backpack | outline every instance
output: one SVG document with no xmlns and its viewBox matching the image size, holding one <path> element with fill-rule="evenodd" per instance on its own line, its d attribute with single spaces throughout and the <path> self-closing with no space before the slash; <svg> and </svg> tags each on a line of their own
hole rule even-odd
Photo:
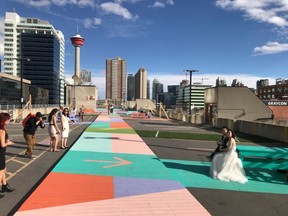
<svg viewBox="0 0 288 216">
<path fill-rule="evenodd" d="M 26 125 L 28 120 L 32 117 L 36 117 L 36 114 L 35 114 L 30 113 L 23 119 L 22 124 L 24 127 L 26 126 L 28 125 Z"/>
</svg>

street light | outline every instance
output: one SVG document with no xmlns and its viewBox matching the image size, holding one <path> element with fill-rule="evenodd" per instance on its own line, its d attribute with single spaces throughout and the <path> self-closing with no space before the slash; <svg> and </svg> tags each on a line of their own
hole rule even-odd
<svg viewBox="0 0 288 216">
<path fill-rule="evenodd" d="M 197 72 L 199 71 L 197 70 L 185 70 L 182 72 L 187 72 L 185 73 L 189 72 L 190 74 L 190 88 L 189 95 L 190 93 L 189 98 L 189 118 L 188 123 L 190 123 L 191 119 L 191 101 L 192 97 L 191 99 L 192 94 L 191 96 L 192 92 L 192 73 Z"/>
<path fill-rule="evenodd" d="M 20 108 L 24 107 L 23 106 L 23 101 L 24 103 L 23 96 L 23 61 L 28 61 L 28 62 L 32 60 L 29 58 L 20 57 L 18 58 L 11 58 L 14 60 L 20 60 L 21 65 L 20 66 Z"/>
</svg>

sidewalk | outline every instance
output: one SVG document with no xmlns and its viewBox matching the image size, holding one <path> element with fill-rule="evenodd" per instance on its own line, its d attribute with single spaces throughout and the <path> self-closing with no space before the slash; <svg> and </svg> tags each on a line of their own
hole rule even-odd
<svg viewBox="0 0 288 216">
<path fill-rule="evenodd" d="M 73 146 L 48 175 L 39 186 L 23 204 L 15 215 L 50 215 L 54 214 L 69 215 L 127 215 L 188 215 L 210 215 L 206 210 L 176 178 L 173 174 L 156 156 L 144 142 L 128 124 L 124 122 L 120 116 L 116 114 L 107 115 L 107 113 L 102 113 L 83 133 Z"/>
</svg>

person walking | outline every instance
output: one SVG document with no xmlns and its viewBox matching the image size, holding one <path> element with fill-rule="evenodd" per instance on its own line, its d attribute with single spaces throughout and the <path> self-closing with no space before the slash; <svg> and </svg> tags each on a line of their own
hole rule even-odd
<svg viewBox="0 0 288 216">
<path fill-rule="evenodd" d="M 57 152 L 59 151 L 57 147 L 58 147 L 59 138 L 60 130 L 57 123 L 57 117 L 58 109 L 54 108 L 50 113 L 48 117 L 49 127 L 48 126 L 48 131 L 50 138 L 50 151 L 53 152 Z"/>
<path fill-rule="evenodd" d="M 10 187 L 6 180 L 6 160 L 5 156 L 6 152 L 6 147 L 9 145 L 14 144 L 9 138 L 8 134 L 5 128 L 5 126 L 9 124 L 10 119 L 10 115 L 7 113 L 0 113 L 0 181 L 2 185 L 2 189 L 1 191 L 2 193 L 7 192 L 11 192 L 15 190 Z M 5 196 L 1 194 L 0 193 L 0 198 L 2 198 Z"/>
<path fill-rule="evenodd" d="M 79 117 L 83 123 L 84 113 L 84 108 L 85 110 L 84 105 L 82 105 L 79 110 Z"/>
<path fill-rule="evenodd" d="M 34 147 L 36 143 L 36 140 L 35 135 L 36 131 L 39 126 L 43 129 L 45 128 L 45 126 L 42 113 L 41 112 L 37 112 L 35 116 L 31 116 L 27 121 L 24 127 L 23 131 L 23 135 L 25 139 L 27 145 L 27 149 L 25 153 L 25 156 L 32 159 L 34 157 L 33 152 Z"/>
<path fill-rule="evenodd" d="M 61 124 L 62 128 L 61 137 L 61 149 L 63 149 L 67 148 L 67 141 L 69 134 L 70 129 L 69 124 L 70 120 L 69 116 L 69 112 L 68 108 L 64 108 L 61 118 Z"/>
</svg>

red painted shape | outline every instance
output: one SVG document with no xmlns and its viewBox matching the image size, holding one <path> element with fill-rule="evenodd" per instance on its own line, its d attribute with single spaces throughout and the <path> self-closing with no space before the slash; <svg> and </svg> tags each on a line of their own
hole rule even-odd
<svg viewBox="0 0 288 216">
<path fill-rule="evenodd" d="M 84 42 L 84 38 L 83 38 L 78 34 L 70 38 L 71 40 L 72 45 L 75 46 L 83 46 Z"/>
<path fill-rule="evenodd" d="M 109 176 L 104 176 L 86 175 L 76 174 L 54 173 L 53 172 L 48 175 L 40 185 L 25 202 L 20 208 L 19 211 L 29 210 L 71 204 L 110 199 L 114 199 L 114 192 L 113 177 Z"/>
</svg>

